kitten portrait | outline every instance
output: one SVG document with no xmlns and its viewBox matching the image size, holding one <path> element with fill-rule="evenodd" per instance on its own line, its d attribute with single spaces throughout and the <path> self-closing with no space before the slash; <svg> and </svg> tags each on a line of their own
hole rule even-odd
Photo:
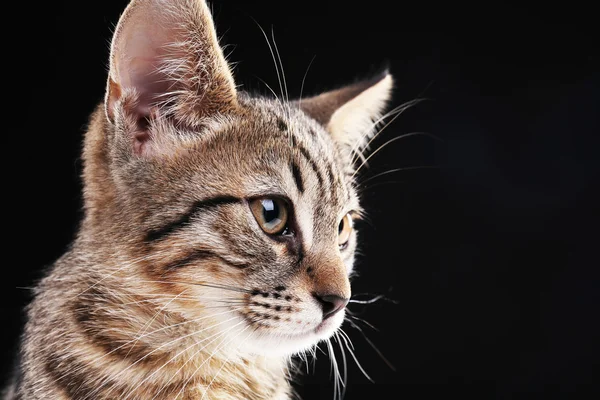
<svg viewBox="0 0 600 400">
<path fill-rule="evenodd" d="M 0 400 L 512 400 L 597 398 L 600 354 L 597 236 L 600 172 L 600 56 L 593 3 L 481 3 L 318 0 L 298 2 L 274 0 L 70 0 L 59 2 L 8 2 L 5 8 L 3 103 L 4 222 L 1 297 Z"/>
<path fill-rule="evenodd" d="M 354 221 L 363 215 L 354 174 L 390 100 L 394 80 L 387 72 L 314 96 L 289 100 L 284 91 L 271 97 L 255 97 L 238 88 L 216 34 L 209 8 L 204 0 L 133 0 L 122 14 L 112 40 L 105 97 L 91 117 L 82 150 L 84 215 L 74 243 L 34 288 L 34 299 L 28 307 L 16 376 L 4 394 L 4 400 L 67 399 L 291 399 L 294 395 L 289 382 L 294 374 L 292 356 L 315 352 L 315 346 L 338 335 L 338 340 L 348 342 L 340 331 L 350 297 L 357 237 Z"/>
</svg>

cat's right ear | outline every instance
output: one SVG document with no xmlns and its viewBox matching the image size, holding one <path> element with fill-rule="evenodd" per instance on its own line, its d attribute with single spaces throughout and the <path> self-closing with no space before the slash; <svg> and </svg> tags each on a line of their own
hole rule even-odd
<svg viewBox="0 0 600 400">
<path fill-rule="evenodd" d="M 192 128 L 200 125 L 208 117 L 227 112 L 237 107 L 237 97 L 234 80 L 219 44 L 210 12 L 204 0 L 133 0 L 122 15 L 116 29 L 111 46 L 110 69 L 105 100 L 106 117 L 112 122 L 127 121 L 134 127 L 130 134 L 136 153 L 143 153 L 148 141 L 153 140 L 148 129 L 149 120 L 156 118 L 170 118 L 178 126 Z"/>
<path fill-rule="evenodd" d="M 349 85 L 306 99 L 297 102 L 298 106 L 307 114 L 325 127 L 336 143 L 338 143 L 347 155 L 349 160 L 353 159 L 352 151 L 362 151 L 368 143 L 374 133 L 377 123 L 381 121 L 382 113 L 391 97 L 394 80 L 387 69 L 372 78 Z"/>
</svg>

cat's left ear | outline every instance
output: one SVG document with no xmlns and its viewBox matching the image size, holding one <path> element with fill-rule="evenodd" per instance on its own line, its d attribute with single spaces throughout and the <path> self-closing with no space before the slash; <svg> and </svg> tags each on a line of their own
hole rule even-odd
<svg viewBox="0 0 600 400">
<path fill-rule="evenodd" d="M 336 142 L 342 144 L 346 150 L 354 149 L 361 150 L 366 146 L 374 131 L 378 121 L 391 97 L 391 92 L 393 88 L 393 79 L 388 70 L 372 78 L 309 98 L 298 101 L 298 106 L 306 113 L 324 126 Z"/>
<path fill-rule="evenodd" d="M 112 41 L 110 61 L 110 69 L 105 102 L 107 118 L 113 122 L 121 115 L 136 120 L 143 128 L 145 120 L 151 117 L 155 111 L 162 116 L 172 117 L 180 126 L 193 127 L 207 117 L 228 112 L 237 107 L 237 94 L 233 77 L 219 44 L 211 15 L 205 0 L 132 0 L 120 19 Z"/>
</svg>

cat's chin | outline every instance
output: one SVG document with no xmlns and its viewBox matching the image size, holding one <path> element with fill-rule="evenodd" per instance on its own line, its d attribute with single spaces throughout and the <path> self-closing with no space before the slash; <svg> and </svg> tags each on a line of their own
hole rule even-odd
<svg viewBox="0 0 600 400">
<path fill-rule="evenodd" d="M 242 350 L 250 353 L 272 357 L 287 357 L 306 352 L 320 342 L 329 339 L 341 326 L 344 319 L 343 311 L 334 317 L 324 321 L 314 328 L 304 332 L 284 333 L 256 330 L 251 337 L 242 344 Z"/>
</svg>

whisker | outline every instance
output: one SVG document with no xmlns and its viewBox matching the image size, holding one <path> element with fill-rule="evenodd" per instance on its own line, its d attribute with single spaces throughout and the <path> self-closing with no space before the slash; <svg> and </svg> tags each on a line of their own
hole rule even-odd
<svg viewBox="0 0 600 400">
<path fill-rule="evenodd" d="M 339 333 L 347 339 L 350 345 L 350 347 L 353 351 L 354 350 L 354 346 L 350 338 L 344 330 L 340 328 Z"/>
<path fill-rule="evenodd" d="M 83 294 L 92 289 L 107 279 L 112 277 L 119 272 L 126 268 L 134 265 L 140 262 L 145 261 L 151 258 L 151 255 L 145 255 L 145 256 L 137 258 L 128 263 L 127 263 L 111 273 L 108 274 L 97 281 L 81 292 L 76 295 L 71 299 L 73 299 Z"/>
<path fill-rule="evenodd" d="M 361 146 L 364 149 L 368 149 L 372 142 L 390 125 L 401 115 L 407 110 L 413 106 L 425 100 L 423 99 L 416 99 L 402 104 L 394 108 L 376 120 L 370 125 L 356 142 L 352 148 L 351 153 L 353 153 L 360 158 L 364 160 L 362 152 L 358 151 Z M 393 118 L 384 125 L 380 130 L 376 132 L 366 145 L 363 145 L 363 141 L 369 136 L 375 127 L 386 119 L 393 116 Z M 353 157 L 350 164 L 353 164 L 357 161 L 355 157 Z"/>
<path fill-rule="evenodd" d="M 260 24 L 259 24 L 257 20 L 252 17 L 249 17 L 255 22 L 262 33 L 266 41 L 274 63 L 279 84 L 282 98 L 284 94 L 282 82 L 279 69 L 272 46 L 266 33 Z M 283 104 L 281 101 L 280 99 L 280 103 Z"/>
<path fill-rule="evenodd" d="M 315 372 L 316 368 L 317 354 L 318 344 L 311 348 L 312 361 L 313 375 Z"/>
<path fill-rule="evenodd" d="M 218 296 L 215 294 L 211 296 L 200 294 L 196 295 L 191 293 L 188 295 L 183 295 L 177 298 L 180 299 L 186 299 L 209 300 L 234 300 L 241 299 L 241 297 L 234 296 L 228 292 L 226 296 Z M 159 300 L 167 298 L 169 299 L 173 297 L 173 293 L 153 293 L 131 292 L 125 292 L 125 297 L 141 297 L 150 300 Z M 186 291 L 190 289 L 188 288 Z"/>
<path fill-rule="evenodd" d="M 375 351 L 379 356 L 388 366 L 392 371 L 396 372 L 396 368 L 387 360 L 379 350 L 366 335 L 360 327 L 355 323 L 351 320 L 347 321 L 350 322 L 351 326 L 360 331 L 364 338 L 367 342 Z"/>
<path fill-rule="evenodd" d="M 143 328 L 143 331 L 141 331 L 141 334 L 147 333 L 146 332 L 148 328 L 160 313 L 164 311 L 165 308 L 185 292 L 188 289 L 186 289 L 183 291 L 178 295 L 174 297 L 155 313 L 153 317 L 147 322 Z M 139 341 L 139 337 L 132 343 L 131 347 L 127 353 L 125 357 L 126 358 L 127 358 L 134 347 L 138 342 Z M 139 330 L 138 333 L 134 336 L 139 336 L 140 332 Z"/>
<path fill-rule="evenodd" d="M 334 382 L 334 399 L 338 398 L 341 393 L 340 385 L 341 379 L 335 354 L 333 347 L 331 343 L 331 339 L 327 339 L 326 343 L 327 345 L 329 356 L 331 363 L 331 373 L 333 374 Z"/>
<path fill-rule="evenodd" d="M 247 304 L 245 302 L 241 302 L 237 303 L 231 302 L 233 303 L 224 303 L 223 305 L 205 306 L 202 308 L 208 309 L 212 309 L 231 308 L 232 305 L 243 305 Z M 241 309 L 240 307 L 239 309 Z"/>
<path fill-rule="evenodd" d="M 391 180 L 389 181 L 377 182 L 371 185 L 367 186 L 359 186 L 357 189 L 357 193 L 360 197 L 361 196 L 365 193 L 369 192 L 369 193 L 382 186 L 391 185 L 396 185 L 396 187 L 405 182 L 406 181 L 398 180 Z"/>
<path fill-rule="evenodd" d="M 306 368 L 306 372 L 308 375 L 309 371 L 309 364 L 307 351 L 309 351 L 307 350 L 304 352 L 300 353 L 300 356 L 303 360 L 303 362 Z"/>
<path fill-rule="evenodd" d="M 231 330 L 235 329 L 238 326 L 244 322 L 242 320 L 236 324 L 230 327 L 225 330 L 209 336 L 199 341 L 194 343 L 178 353 L 157 369 L 153 371 L 150 375 L 140 382 L 137 386 L 133 388 L 129 395 L 123 400 L 125 400 L 141 386 L 166 366 L 182 354 L 197 345 L 213 337 L 217 337 L 206 344 L 206 345 L 194 353 L 187 362 L 180 367 L 169 381 L 155 394 L 154 398 L 163 390 L 190 360 L 201 351 L 208 345 Z M 174 397 L 177 398 L 178 396 Z"/>
<path fill-rule="evenodd" d="M 231 298 L 231 299 L 226 298 L 222 298 L 194 296 L 181 296 L 176 300 L 185 301 L 197 301 L 195 302 L 204 301 L 213 301 L 226 304 L 243 304 L 246 302 L 244 300 Z M 159 301 L 169 298 L 171 298 L 167 296 L 155 296 L 152 298 L 135 301 L 128 302 L 118 303 L 118 306 L 124 306 L 140 304 L 147 303 L 153 303 L 157 305 L 160 305 Z"/>
<path fill-rule="evenodd" d="M 206 327 L 204 328 L 186 335 L 181 336 L 168 342 L 161 345 L 140 358 L 123 370 L 119 372 L 116 376 L 118 376 L 125 372 L 157 351 L 165 347 L 173 344 L 184 339 L 198 334 L 214 327 L 231 321 L 237 318 L 235 316 L 224 321 L 222 321 L 210 327 Z M 192 347 L 188 347 L 171 358 L 168 363 L 178 357 L 186 351 Z M 199 343 L 216 335 L 216 333 L 210 336 L 201 340 Z M 226 313 L 220 313 L 216 315 L 225 314 Z M 141 337 L 147 336 L 149 334 L 146 334 Z M 244 321 L 240 321 L 238 324 L 242 323 Z M 133 391 L 134 391 L 138 388 L 134 388 Z"/>
<path fill-rule="evenodd" d="M 341 396 L 340 398 L 344 398 L 346 393 L 347 385 L 348 372 L 347 365 L 347 361 L 346 356 L 342 342 L 339 338 L 339 332 L 335 332 L 335 337 L 337 338 L 337 342 L 340 348 L 343 364 L 343 387 L 342 391 Z"/>
<path fill-rule="evenodd" d="M 390 170 L 380 173 L 377 174 L 364 180 L 360 185 L 364 185 L 368 182 L 381 176 L 383 176 L 392 173 L 403 171 L 413 170 L 428 169 L 438 169 L 442 167 L 442 166 L 433 165 L 431 166 L 417 166 L 398 168 Z"/>
<path fill-rule="evenodd" d="M 353 179 L 362 168 L 366 165 L 368 161 L 384 148 L 390 144 L 399 140 L 407 138 L 413 136 L 422 136 L 435 137 L 434 135 L 424 132 L 413 132 L 411 133 L 407 133 L 391 139 L 386 142 L 380 146 L 365 159 L 355 171 L 352 176 Z"/>
<path fill-rule="evenodd" d="M 371 304 L 376 302 L 386 297 L 383 295 L 379 295 L 374 298 L 369 300 L 352 300 L 354 299 L 349 300 L 349 303 L 366 304 Z"/>
<path fill-rule="evenodd" d="M 370 382 L 374 383 L 374 381 L 366 372 L 362 366 L 359 362 L 356 356 L 347 344 L 347 346 L 348 350 L 350 354 L 359 368 L 360 370 L 363 374 Z M 346 339 L 342 337 L 344 340 L 345 341 Z"/>
<path fill-rule="evenodd" d="M 136 280 L 137 282 L 152 283 L 167 283 L 180 284 L 200 286 L 214 288 L 218 289 L 229 290 L 242 293 L 252 293 L 252 290 L 243 289 L 231 286 L 225 285 L 221 285 L 213 283 L 188 282 L 184 281 L 177 281 L 171 280 L 167 281 L 157 280 Z"/>
<path fill-rule="evenodd" d="M 309 70 L 313 63 L 316 57 L 316 55 L 314 55 L 311 60 L 306 70 L 302 80 L 300 92 L 299 101 L 299 107 L 301 107 L 302 101 L 303 91 L 305 83 Z"/>
<path fill-rule="evenodd" d="M 280 103 L 281 103 L 281 101 L 276 93 L 271 87 L 268 83 L 261 78 L 256 75 L 252 75 L 256 78 L 262 82 L 269 90 Z"/>
<path fill-rule="evenodd" d="M 218 323 L 210 327 L 207 327 L 183 336 L 179 337 L 161 345 L 140 358 L 126 368 L 120 371 L 115 375 L 111 376 L 107 376 L 107 379 L 111 378 L 115 379 L 160 349 L 175 343 L 186 338 L 193 336 L 219 325 L 233 320 L 237 317 L 233 317 L 229 319 Z M 132 342 L 132 340 L 105 354 L 95 360 L 94 363 Z M 182 324 L 192 322 L 187 320 L 186 322 L 166 327 L 150 333 L 145 334 L 138 338 L 138 339 L 152 334 L 156 332 L 171 328 Z M 171 358 L 168 362 L 163 365 L 163 367 L 178 357 L 192 347 L 191 345 Z M 157 372 L 159 372 L 156 369 L 150 377 L 148 377 L 137 386 L 129 393 L 135 392 L 143 383 Z M 199 320 L 224 314 L 227 312 L 223 312 L 211 316 L 207 316 L 197 319 Z M 101 389 L 102 385 L 99 385 L 97 389 L 91 393 L 94 394 Z M 214 334 L 194 344 L 199 343 L 215 335 Z"/>
<path fill-rule="evenodd" d="M 365 320 L 350 314 L 348 316 L 355 320 L 359 321 L 365 324 L 374 330 L 378 332 L 379 332 L 379 329 L 378 329 L 370 323 L 369 322 Z"/>
<path fill-rule="evenodd" d="M 288 92 L 286 79 L 281 57 L 278 48 L 277 44 L 275 39 L 273 25 L 271 28 L 271 35 L 273 43 L 279 63 L 283 81 L 283 86 L 285 90 L 285 98 L 286 102 L 289 102 L 289 96 Z"/>
<path fill-rule="evenodd" d="M 226 360 L 221 367 L 217 372 L 205 390 L 200 400 L 203 400 L 206 394 L 208 393 L 211 386 L 221 372 L 224 368 L 230 361 L 231 360 Z M 251 335 L 253 331 L 250 331 L 246 337 L 242 340 L 241 345 L 243 345 Z"/>
<path fill-rule="evenodd" d="M 203 365 L 211 359 L 217 352 L 221 350 L 249 328 L 247 325 L 243 330 L 239 332 L 234 336 L 225 344 L 222 344 L 225 340 L 217 345 L 217 347 L 206 360 L 203 361 L 190 376 L 181 389 L 174 398 L 178 398 L 184 391 L 187 385 L 200 369 Z M 204 349 L 203 347 L 200 351 Z"/>
</svg>

